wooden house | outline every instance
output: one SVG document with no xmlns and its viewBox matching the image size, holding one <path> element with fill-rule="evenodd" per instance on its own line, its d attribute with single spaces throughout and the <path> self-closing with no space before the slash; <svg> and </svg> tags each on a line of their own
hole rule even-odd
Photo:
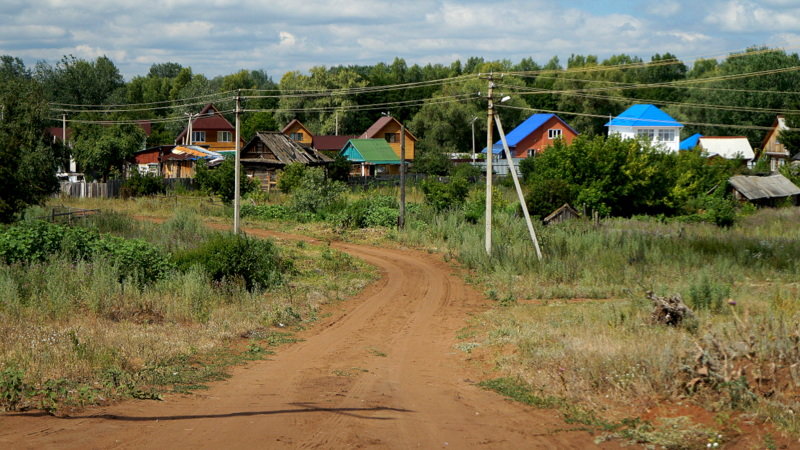
<svg viewBox="0 0 800 450">
<path fill-rule="evenodd" d="M 345 157 L 352 163 L 351 176 L 359 176 L 364 177 L 380 175 L 392 175 L 399 174 L 401 161 L 390 145 L 385 139 L 377 138 L 373 139 L 351 139 L 339 153 Z"/>
<path fill-rule="evenodd" d="M 201 146 L 213 151 L 231 151 L 236 149 L 235 139 L 235 128 L 220 112 L 213 104 L 208 104 L 196 115 L 192 115 L 188 126 L 175 138 L 175 145 L 192 145 Z"/>
<path fill-rule="evenodd" d="M 334 158 L 346 145 L 349 140 L 357 138 L 357 135 L 325 135 L 323 136 L 314 136 L 312 142 L 312 147 L 326 155 Z"/>
<path fill-rule="evenodd" d="M 212 165 L 223 161 L 223 156 L 218 153 L 199 146 L 175 146 L 168 152 L 164 152 L 161 157 L 161 173 L 164 178 L 194 178 L 198 161 L 203 160 L 208 164 Z"/>
<path fill-rule="evenodd" d="M 401 152 L 401 146 L 400 135 L 402 124 L 394 118 L 390 116 L 383 116 L 374 123 L 366 132 L 359 136 L 359 139 L 384 139 L 399 159 Z M 406 129 L 405 132 L 405 159 L 413 162 L 415 151 L 415 145 L 417 138 Z"/>
<path fill-rule="evenodd" d="M 240 161 L 247 175 L 259 180 L 263 189 L 268 189 L 277 182 L 277 172 L 292 163 L 299 163 L 311 166 L 320 166 L 329 164 L 333 159 L 310 147 L 297 142 L 282 132 L 273 131 L 269 132 L 262 131 L 257 133 L 241 150 Z"/>
<path fill-rule="evenodd" d="M 297 119 L 294 119 L 282 129 L 281 132 L 295 142 L 308 146 L 312 146 L 313 139 L 314 137 L 310 130 L 306 127 Z"/>
<path fill-rule="evenodd" d="M 790 129 L 786 124 L 784 115 L 777 115 L 775 120 L 766 135 L 762 143 L 763 155 L 766 155 L 769 161 L 771 173 L 777 172 L 781 166 L 787 164 L 790 156 L 788 149 L 780 141 L 780 132 Z"/>
<path fill-rule="evenodd" d="M 558 116 L 554 114 L 534 114 L 527 119 L 507 134 L 506 139 L 513 159 L 526 158 L 542 152 L 553 143 L 558 139 L 562 139 L 569 145 L 578 134 L 574 129 Z M 493 146 L 493 155 L 504 155 L 502 141 L 498 140 Z M 487 152 L 485 147 L 482 153 Z"/>
</svg>

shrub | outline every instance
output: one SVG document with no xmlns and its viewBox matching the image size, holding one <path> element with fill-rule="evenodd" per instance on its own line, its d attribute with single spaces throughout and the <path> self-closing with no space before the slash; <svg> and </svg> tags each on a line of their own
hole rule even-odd
<svg viewBox="0 0 800 450">
<path fill-rule="evenodd" d="M 306 172 L 307 166 L 300 163 L 291 163 L 278 173 L 277 187 L 284 193 L 291 193 L 300 183 Z"/>
<path fill-rule="evenodd" d="M 530 190 L 525 199 L 530 215 L 533 216 L 545 217 L 565 203 L 569 203 L 573 202 L 574 194 L 574 188 L 566 182 L 560 179 L 529 179 Z"/>
<path fill-rule="evenodd" d="M 186 270 L 196 265 L 202 266 L 214 281 L 221 282 L 243 282 L 246 288 L 250 291 L 269 288 L 282 282 L 284 272 L 290 267 L 289 263 L 281 258 L 276 247 L 272 241 L 229 234 L 217 234 L 197 248 L 183 253 L 176 256 L 178 266 Z"/>
<path fill-rule="evenodd" d="M 287 206 L 278 204 L 264 205 L 256 205 L 244 204 L 241 208 L 240 213 L 242 217 L 252 217 L 264 220 L 272 220 L 291 219 L 293 216 L 293 211 Z"/>
<path fill-rule="evenodd" d="M 371 197 L 359 199 L 350 203 L 339 213 L 333 216 L 333 222 L 342 227 L 347 228 L 358 228 L 384 226 L 385 227 L 392 227 L 396 225 L 399 212 L 399 206 L 396 198 L 389 196 L 379 195 Z"/>
<path fill-rule="evenodd" d="M 198 161 L 195 180 L 200 188 L 206 193 L 220 196 L 224 203 L 228 203 L 232 202 L 234 198 L 235 183 L 235 161 L 232 159 L 227 159 L 215 168 L 208 168 L 204 161 Z M 252 191 L 259 189 L 259 184 L 257 180 L 247 177 L 244 170 L 240 170 L 240 195 L 243 196 Z"/>
<path fill-rule="evenodd" d="M 138 275 L 143 282 L 164 277 L 172 267 L 166 255 L 153 245 L 141 240 L 101 235 L 95 231 L 82 228 L 74 228 L 42 222 L 30 222 L 9 228 L 0 234 L 0 260 L 8 264 L 17 263 L 26 264 L 43 261 L 54 255 L 62 255 L 73 261 L 82 260 L 103 260 L 116 267 L 122 277 Z"/>
<path fill-rule="evenodd" d="M 466 179 L 461 177 L 452 177 L 448 183 L 444 183 L 434 180 L 426 179 L 421 184 L 421 188 L 425 196 L 426 201 L 435 211 L 442 211 L 446 209 L 460 207 L 464 202 L 467 196 L 469 187 Z"/>
<path fill-rule="evenodd" d="M 292 207 L 298 212 L 316 214 L 321 212 L 339 201 L 346 188 L 344 184 L 327 179 L 323 169 L 318 167 L 306 168 L 298 183 L 293 189 Z"/>
<path fill-rule="evenodd" d="M 162 194 L 166 192 L 166 187 L 163 178 L 152 174 L 141 175 L 137 170 L 133 170 L 132 174 L 123 184 L 121 188 L 121 195 L 124 197 L 149 196 L 161 193 Z"/>
</svg>

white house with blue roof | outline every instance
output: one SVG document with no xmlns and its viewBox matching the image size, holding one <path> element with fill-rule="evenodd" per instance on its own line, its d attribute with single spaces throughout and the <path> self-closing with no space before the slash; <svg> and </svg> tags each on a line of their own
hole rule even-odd
<svg viewBox="0 0 800 450">
<path fill-rule="evenodd" d="M 680 133 L 683 125 L 657 107 L 651 104 L 635 104 L 606 124 L 609 130 L 609 136 L 617 134 L 624 138 L 644 139 L 671 152 L 678 152 L 680 144 Z"/>
</svg>

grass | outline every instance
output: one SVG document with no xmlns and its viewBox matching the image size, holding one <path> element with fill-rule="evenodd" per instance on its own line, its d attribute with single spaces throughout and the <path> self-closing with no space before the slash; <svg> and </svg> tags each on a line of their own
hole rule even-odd
<svg viewBox="0 0 800 450">
<path fill-rule="evenodd" d="M 174 272 L 162 280 L 140 283 L 136 280 L 120 282 L 116 268 L 107 264 L 68 260 L 54 254 L 48 261 L 26 265 L 0 265 L 0 408 L 12 409 L 41 408 L 51 411 L 67 406 L 79 406 L 127 397 L 158 398 L 161 392 L 183 392 L 206 381 L 223 377 L 227 366 L 269 354 L 268 348 L 296 341 L 293 332 L 316 321 L 321 307 L 353 295 L 376 277 L 372 268 L 325 245 L 300 245 L 280 246 L 281 256 L 294 262 L 294 267 L 283 284 L 264 291 L 247 289 L 235 280 L 214 283 L 200 266 Z M 179 208 L 169 220 L 160 225 L 133 220 L 123 213 L 106 213 L 87 219 L 82 226 L 130 238 L 143 238 L 171 252 L 199 245 L 210 233 L 190 208 Z M 134 210 L 136 214 L 158 210 Z"/>
<path fill-rule="evenodd" d="M 583 221 L 537 229 L 546 258 L 538 262 L 522 220 L 509 208 L 496 212 L 493 256 L 487 257 L 483 248 L 483 224 L 468 225 L 459 210 L 411 220 L 416 225 L 397 236 L 402 243 L 431 248 L 473 270 L 470 275 L 489 298 L 497 301 L 496 307 L 471 319 L 470 327 L 458 333 L 463 341 L 455 346 L 466 353 L 483 355 L 496 369 L 488 376 L 517 380 L 535 397 L 522 397 L 528 403 L 552 407 L 552 399 L 561 399 L 563 405 L 575 405 L 599 415 L 614 417 L 613 411 L 636 411 L 666 400 L 687 398 L 711 411 L 731 411 L 750 414 L 796 436 L 800 434 L 800 423 L 792 412 L 800 407 L 796 395 L 800 382 L 798 341 L 800 337 L 800 259 L 800 209 L 761 210 L 728 230 L 705 224 L 686 224 L 654 220 L 607 219 L 598 226 Z M 694 310 L 696 318 L 677 328 L 655 325 L 650 320 L 651 307 L 644 294 L 648 289 L 660 295 L 680 294 Z M 513 397 L 520 394 L 493 388 Z"/>
</svg>

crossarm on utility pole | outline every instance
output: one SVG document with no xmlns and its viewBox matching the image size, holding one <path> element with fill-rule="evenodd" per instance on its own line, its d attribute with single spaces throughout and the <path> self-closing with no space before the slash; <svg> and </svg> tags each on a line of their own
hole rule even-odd
<svg viewBox="0 0 800 450">
<path fill-rule="evenodd" d="M 528 229 L 537 254 L 538 259 L 542 261 L 542 255 L 538 240 L 530 218 L 528 210 L 516 171 L 511 154 L 501 122 L 499 115 L 495 115 L 494 117 L 502 143 L 505 155 L 508 162 L 509 168 L 516 190 Z"/>
</svg>

